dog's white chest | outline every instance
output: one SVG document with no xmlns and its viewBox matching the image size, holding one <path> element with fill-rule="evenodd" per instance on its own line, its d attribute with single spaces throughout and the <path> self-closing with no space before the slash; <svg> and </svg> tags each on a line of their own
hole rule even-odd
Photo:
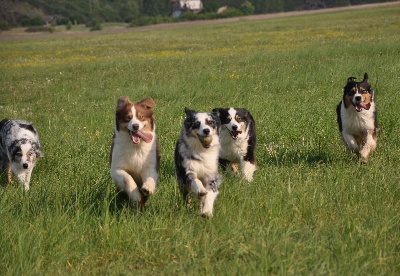
<svg viewBox="0 0 400 276">
<path fill-rule="evenodd" d="M 154 138 L 152 142 L 148 143 L 141 141 L 140 144 L 136 145 L 132 142 L 128 135 L 125 135 L 129 138 L 121 137 L 116 137 L 114 142 L 114 146 L 112 154 L 112 161 L 111 166 L 115 168 L 119 168 L 133 173 L 139 172 L 143 170 L 145 166 L 153 165 L 156 161 L 155 152 L 156 154 Z"/>
<path fill-rule="evenodd" d="M 232 138 L 228 130 L 223 129 L 221 130 L 220 139 L 220 158 L 228 160 L 232 162 L 237 162 L 239 161 L 241 157 L 245 156 L 247 154 L 248 142 L 248 137 L 246 132 L 243 138 L 239 136 L 236 140 L 232 139 Z"/>
<path fill-rule="evenodd" d="M 368 130 L 372 130 L 375 128 L 374 115 L 375 106 L 372 102 L 371 108 L 368 110 L 362 110 L 361 112 L 357 112 L 352 108 L 344 108 L 344 106 L 342 103 L 341 115 L 343 131 L 347 133 L 356 135 L 357 134 L 366 132 Z"/>
</svg>

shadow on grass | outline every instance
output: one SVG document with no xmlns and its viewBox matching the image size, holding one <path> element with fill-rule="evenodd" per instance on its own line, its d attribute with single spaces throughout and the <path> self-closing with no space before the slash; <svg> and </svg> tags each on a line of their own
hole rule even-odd
<svg viewBox="0 0 400 276">
<path fill-rule="evenodd" d="M 330 164 L 335 160 L 334 156 L 326 152 L 311 152 L 291 151 L 287 150 L 274 155 L 265 154 L 263 159 L 266 164 L 280 166 L 285 165 L 287 166 L 301 164 L 305 164 L 309 166 L 313 166 L 326 164 Z"/>
</svg>

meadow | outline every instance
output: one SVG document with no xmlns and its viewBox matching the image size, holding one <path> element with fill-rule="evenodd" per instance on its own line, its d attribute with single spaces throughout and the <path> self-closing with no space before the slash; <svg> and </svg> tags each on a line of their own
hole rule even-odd
<svg viewBox="0 0 400 276">
<path fill-rule="evenodd" d="M 400 143 L 398 86 L 400 82 L 400 5 L 306 15 L 199 25 L 147 30 L 134 29 L 130 32 L 10 39 L 0 41 L 0 117 L 25 119 L 33 122 L 39 131 L 44 158 L 40 159 L 33 173 L 30 192 L 25 192 L 17 182 L 7 186 L 5 175 L 0 175 L 0 275 L 7 275 L 291 275 L 400 275 Z M 185 106 L 200 111 L 209 111 L 216 107 L 247 107 L 256 119 L 258 140 L 256 155 L 258 168 L 253 182 L 247 183 L 234 174 L 225 174 L 212 219 L 200 218 L 198 208 L 185 206 L 177 188 L 174 171 L 173 152 L 183 119 Z M 109 173 L 109 157 L 117 98 L 123 94 L 136 101 L 150 95 L 157 104 L 155 113 L 162 157 L 158 190 L 150 199 L 144 212 L 139 215 L 117 191 Z M 361 165 L 358 158 L 345 150 L 338 131 L 335 109 L 341 98 L 346 79 L 350 76 L 361 78 L 367 71 L 376 94 L 380 129 L 377 148 L 367 165 Z"/>
</svg>

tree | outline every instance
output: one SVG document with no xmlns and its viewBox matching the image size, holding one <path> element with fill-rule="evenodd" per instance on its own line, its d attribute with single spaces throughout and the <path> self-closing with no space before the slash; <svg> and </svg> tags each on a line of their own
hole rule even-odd
<svg viewBox="0 0 400 276">
<path fill-rule="evenodd" d="M 170 1 L 164 0 L 144 0 L 142 5 L 143 13 L 150 16 L 165 15 L 167 15 L 171 13 Z"/>
</svg>

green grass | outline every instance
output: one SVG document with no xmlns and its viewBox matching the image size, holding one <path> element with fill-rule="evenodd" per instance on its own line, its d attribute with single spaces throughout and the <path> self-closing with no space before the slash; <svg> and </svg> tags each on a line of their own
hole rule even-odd
<svg viewBox="0 0 400 276">
<path fill-rule="evenodd" d="M 44 154 L 34 171 L 29 192 L 25 193 L 17 183 L 7 186 L 4 174 L 0 181 L 0 270 L 2 275 L 88 275 L 93 274 L 122 275 L 130 274 L 205 275 L 325 274 L 342 275 L 398 275 L 400 271 L 400 180 L 399 171 L 400 145 L 398 84 L 400 80 L 400 4 L 395 6 L 250 21 L 158 29 L 125 33 L 4 40 L 0 43 L 0 117 L 19 118 L 34 122 L 39 131 Z M 254 182 L 246 183 L 237 176 L 226 174 L 211 220 L 200 218 L 198 209 L 184 207 L 176 186 L 173 159 L 174 145 L 180 131 L 185 106 L 202 111 L 209 111 L 215 107 L 233 106 L 249 108 L 257 122 L 258 147 L 256 153 L 258 165 Z M 143 214 L 137 214 L 121 196 L 117 195 L 109 173 L 108 162 L 117 97 L 128 94 L 135 101 L 151 95 L 157 104 L 155 113 L 162 156 L 159 187 Z M 367 165 L 360 165 L 357 158 L 344 150 L 337 128 L 335 109 L 348 76 L 362 77 L 367 72 L 376 91 L 381 130 L 377 148 Z"/>
</svg>

